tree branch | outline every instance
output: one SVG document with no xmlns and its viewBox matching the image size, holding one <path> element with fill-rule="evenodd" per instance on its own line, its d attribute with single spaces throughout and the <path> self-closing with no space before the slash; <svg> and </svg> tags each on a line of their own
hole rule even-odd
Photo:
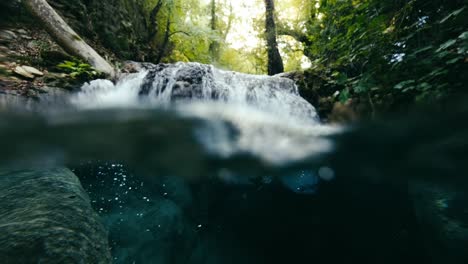
<svg viewBox="0 0 468 264">
<path fill-rule="evenodd" d="M 190 36 L 191 35 L 187 32 L 183 31 L 176 31 L 172 33 L 170 33 L 169 37 L 171 37 L 176 34 L 180 33 L 186 35 L 186 36 Z"/>
<path fill-rule="evenodd" d="M 293 37 L 293 38 L 302 43 L 307 43 L 308 41 L 307 35 L 303 33 L 293 29 L 287 28 L 284 24 L 280 23 L 277 26 L 277 34 L 280 35 L 284 35 Z"/>
</svg>

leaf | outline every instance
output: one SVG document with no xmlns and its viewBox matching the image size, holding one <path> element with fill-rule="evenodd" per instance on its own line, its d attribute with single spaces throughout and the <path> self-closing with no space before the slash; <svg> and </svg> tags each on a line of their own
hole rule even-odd
<svg viewBox="0 0 468 264">
<path fill-rule="evenodd" d="M 354 91 L 357 93 L 363 93 L 368 91 L 369 89 L 369 88 L 364 82 L 360 82 L 357 86 L 354 87 Z"/>
<path fill-rule="evenodd" d="M 462 55 L 464 54 L 468 55 L 468 45 L 464 46 L 466 47 L 460 47 L 458 50 L 458 54 L 462 54 Z"/>
<path fill-rule="evenodd" d="M 440 52 L 436 53 L 436 56 L 439 58 L 443 58 L 451 54 L 449 51 L 440 51 L 442 52 L 438 51 Z"/>
<path fill-rule="evenodd" d="M 390 27 L 386 28 L 383 32 L 383 34 L 387 34 L 391 33 L 395 31 L 395 28 L 392 24 Z"/>
<path fill-rule="evenodd" d="M 69 61 L 65 61 L 62 63 L 57 65 L 58 68 L 63 70 L 67 72 L 72 72 L 76 70 L 76 63 L 74 62 Z"/>
<path fill-rule="evenodd" d="M 452 59 L 446 62 L 447 65 L 454 64 L 463 58 L 459 57 L 458 57 L 453 59 Z"/>
<path fill-rule="evenodd" d="M 460 39 L 467 40 L 468 38 L 468 31 L 466 31 L 462 33 L 458 38 Z"/>
<path fill-rule="evenodd" d="M 431 45 L 424 47 L 417 50 L 412 53 L 412 55 L 417 55 L 419 53 L 427 51 L 433 48 L 433 46 Z"/>
<path fill-rule="evenodd" d="M 90 65 L 85 63 L 82 63 L 77 66 L 80 68 L 91 68 L 91 66 Z"/>
<path fill-rule="evenodd" d="M 430 83 L 424 82 L 420 84 L 416 87 L 420 90 L 428 90 L 433 87 L 431 86 L 433 85 L 428 84 Z"/>
<path fill-rule="evenodd" d="M 345 89 L 340 93 L 339 98 L 340 102 L 343 103 L 344 103 L 349 100 L 350 96 L 350 92 L 349 89 Z"/>
<path fill-rule="evenodd" d="M 416 86 L 409 86 L 407 87 L 401 91 L 405 93 L 412 90 L 416 88 Z"/>
<path fill-rule="evenodd" d="M 417 81 L 414 80 L 409 80 L 401 82 L 394 86 L 394 89 L 396 89 L 400 90 L 404 88 L 408 85 L 413 84 Z"/>
<path fill-rule="evenodd" d="M 340 73 L 337 77 L 337 82 L 339 85 L 343 85 L 347 82 L 348 78 L 346 74 L 342 73 Z"/>
<path fill-rule="evenodd" d="M 439 24 L 445 23 L 447 21 L 451 18 L 456 16 L 460 14 L 466 7 L 465 5 L 464 7 L 463 7 L 459 9 L 454 11 L 441 20 L 440 19 Z"/>
<path fill-rule="evenodd" d="M 425 78 L 429 80 L 439 76 L 442 75 L 449 73 L 447 72 L 449 71 L 443 68 L 439 67 L 440 68 L 437 68 L 428 74 L 423 78 Z"/>
<path fill-rule="evenodd" d="M 456 39 L 452 39 L 450 40 L 449 40 L 442 44 L 436 52 L 439 52 L 448 48 L 455 44 L 457 41 Z"/>
</svg>

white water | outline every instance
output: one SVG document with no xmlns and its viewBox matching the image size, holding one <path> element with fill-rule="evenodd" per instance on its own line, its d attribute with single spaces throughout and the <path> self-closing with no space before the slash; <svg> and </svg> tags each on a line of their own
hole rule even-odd
<svg viewBox="0 0 468 264">
<path fill-rule="evenodd" d="M 292 80 L 276 77 L 250 75 L 219 70 L 210 66 L 193 63 L 179 63 L 158 71 L 150 69 L 124 77 L 115 84 L 106 80 L 97 80 L 83 86 L 82 91 L 71 98 L 71 102 L 80 109 L 124 108 L 160 108 L 176 111 L 180 116 L 203 119 L 205 125 L 194 132 L 202 144 L 213 154 L 228 158 L 234 155 L 249 153 L 257 156 L 266 162 L 279 165 L 302 160 L 308 157 L 330 151 L 331 143 L 324 137 L 338 131 L 338 128 L 321 124 L 318 119 L 315 108 L 299 96 L 297 87 Z M 192 99 L 185 98 L 187 94 L 192 94 Z M 190 84 L 194 79 L 195 85 Z M 143 92 L 144 86 L 149 83 Z"/>
</svg>

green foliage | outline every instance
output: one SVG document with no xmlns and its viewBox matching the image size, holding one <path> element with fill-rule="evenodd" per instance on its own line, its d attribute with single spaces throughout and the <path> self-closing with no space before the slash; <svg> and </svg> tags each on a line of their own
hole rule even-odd
<svg viewBox="0 0 468 264">
<path fill-rule="evenodd" d="M 147 13 L 148 20 L 147 24 L 157 27 L 152 29 L 155 33 L 150 42 L 154 54 L 148 59 L 154 63 L 157 58 L 164 62 L 189 61 L 195 61 L 205 63 L 210 63 L 211 61 L 209 50 L 210 43 L 215 40 L 219 41 L 221 37 L 219 32 L 212 31 L 210 27 L 210 7 L 208 3 L 204 4 L 197 0 L 146 0 L 144 8 Z M 149 21 L 151 13 L 159 2 L 162 4 L 154 21 Z"/>
<path fill-rule="evenodd" d="M 421 0 L 401 1 L 358 0 L 317 0 L 317 5 L 311 10 L 311 14 L 307 27 L 307 37 L 304 41 L 306 55 L 313 61 L 313 70 L 324 74 L 326 79 L 339 90 L 343 90 L 340 96 L 341 101 L 353 94 L 401 94 L 419 101 L 428 102 L 455 93 L 461 92 L 466 88 L 468 68 L 468 35 L 466 19 L 468 15 L 467 3 L 459 0 L 449 1 L 435 0 L 430 2 Z"/>
<path fill-rule="evenodd" d="M 161 62 L 192 61 L 214 64 L 219 67 L 249 73 L 264 74 L 266 70 L 266 54 L 264 44 L 260 39 L 256 48 L 251 45 L 243 45 L 242 42 L 256 43 L 249 38 L 262 39 L 265 30 L 264 11 L 264 0 L 256 0 L 243 4 L 244 8 L 255 9 L 258 14 L 250 19 L 243 18 L 246 14 L 239 13 L 239 2 L 235 0 L 215 0 L 216 22 L 215 30 L 211 26 L 212 18 L 212 1 L 188 0 L 144 0 L 144 7 L 147 23 L 155 33 L 150 41 L 151 51 L 147 60 L 157 63 L 156 58 L 160 57 Z M 308 15 L 304 6 L 310 6 L 309 0 L 289 0 L 285 1 L 275 1 L 278 5 L 278 18 L 286 25 L 294 25 L 291 30 L 304 30 Z M 303 44 L 289 36 L 281 35 L 278 40 L 287 71 L 300 70 L 303 59 Z M 209 47 L 213 43 L 219 44 L 217 55 L 214 59 Z M 150 21 L 150 13 L 157 7 L 160 2 L 161 6 L 154 21 Z M 166 24 L 170 20 L 169 33 L 169 44 L 163 47 L 168 29 Z M 228 37 L 231 32 L 243 35 L 234 37 L 239 43 L 232 43 L 232 38 Z M 244 28 L 248 22 L 252 29 Z"/>
<path fill-rule="evenodd" d="M 57 68 L 62 71 L 68 73 L 71 78 L 82 81 L 86 81 L 99 78 L 103 76 L 90 65 L 88 64 L 75 59 L 76 60 L 70 61 L 64 61 L 64 62 L 57 65 Z"/>
</svg>

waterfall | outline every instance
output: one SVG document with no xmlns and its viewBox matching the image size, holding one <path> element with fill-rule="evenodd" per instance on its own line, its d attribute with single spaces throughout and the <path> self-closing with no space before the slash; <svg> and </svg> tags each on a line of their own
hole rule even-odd
<svg viewBox="0 0 468 264">
<path fill-rule="evenodd" d="M 145 65 L 140 72 L 128 75 L 122 78 L 115 84 L 107 80 L 97 80 L 83 86 L 82 91 L 72 97 L 70 102 L 80 109 L 127 108 L 142 108 L 174 110 L 181 116 L 186 117 L 197 118 L 204 121 L 204 125 L 196 129 L 195 133 L 200 141 L 210 153 L 228 158 L 240 154 L 256 155 L 266 162 L 279 165 L 300 160 L 331 150 L 331 143 L 324 137 L 338 131 L 336 127 L 320 124 L 315 108 L 301 97 L 294 82 L 286 78 L 244 74 L 216 69 L 212 66 L 195 63 L 179 63 L 174 64 Z"/>
<path fill-rule="evenodd" d="M 306 120 L 317 123 L 318 119 L 315 108 L 299 96 L 298 89 L 294 82 L 287 78 L 245 74 L 217 69 L 210 65 L 205 65 L 197 63 L 179 63 L 173 64 L 145 65 L 145 69 L 138 73 L 125 76 L 115 86 L 112 82 L 104 80 L 97 80 L 83 86 L 82 92 L 72 99 L 75 104 L 82 108 L 130 107 L 157 107 L 168 106 L 175 101 L 181 100 L 202 101 L 221 101 L 227 104 L 233 104 L 254 107 L 277 115 Z"/>
</svg>

